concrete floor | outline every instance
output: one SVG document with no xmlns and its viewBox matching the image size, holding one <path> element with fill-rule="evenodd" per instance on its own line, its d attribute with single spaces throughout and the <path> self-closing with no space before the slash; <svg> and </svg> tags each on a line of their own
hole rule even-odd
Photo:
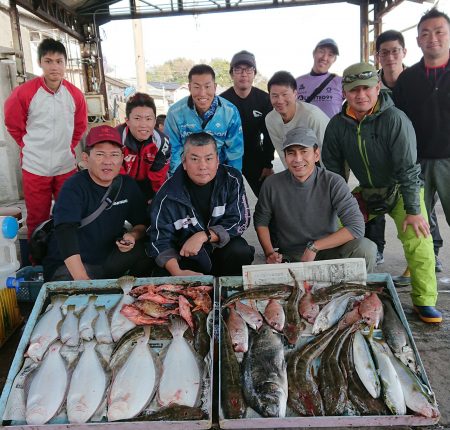
<svg viewBox="0 0 450 430">
<path fill-rule="evenodd" d="M 444 241 L 444 246 L 439 254 L 444 267 L 444 272 L 437 274 L 439 295 L 437 307 L 443 312 L 444 322 L 438 325 L 423 324 L 414 313 L 409 295 L 411 287 L 401 287 L 397 290 L 419 351 L 432 387 L 437 397 L 441 414 L 440 422 L 432 429 L 450 429 L 450 229 L 445 220 L 441 206 L 438 203 L 437 210 L 438 219 Z M 377 267 L 376 272 L 389 273 L 393 276 L 401 275 L 406 265 L 400 241 L 396 237 L 395 225 L 392 220 L 387 216 L 386 231 L 387 244 L 385 251 L 385 263 Z M 18 343 L 20 339 L 21 331 L 20 328 L 0 350 L 0 391 L 3 386 Z M 256 249 L 255 264 L 260 264 L 264 262 L 263 254 L 252 225 L 243 235 Z M 253 212 L 256 200 L 252 192 L 248 191 L 249 201 Z M 26 304 L 23 308 L 23 316 L 28 315 L 31 309 Z M 278 171 L 282 168 L 279 160 L 275 160 L 275 170 Z M 410 427 L 401 427 L 405 430 Z M 247 190 L 251 189 L 247 185 Z"/>
</svg>

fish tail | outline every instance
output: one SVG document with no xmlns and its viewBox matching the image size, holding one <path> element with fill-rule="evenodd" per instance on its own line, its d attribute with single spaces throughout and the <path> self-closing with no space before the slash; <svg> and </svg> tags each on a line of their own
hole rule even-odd
<svg viewBox="0 0 450 430">
<path fill-rule="evenodd" d="M 172 318 L 171 319 L 171 325 L 169 326 L 169 330 L 171 333 L 173 337 L 179 336 L 183 336 L 184 332 L 188 329 L 188 325 L 184 320 L 184 319 L 178 317 L 174 317 Z"/>
<path fill-rule="evenodd" d="M 131 290 L 134 285 L 136 278 L 132 276 L 123 276 L 117 280 L 117 285 L 123 290 L 124 294 L 128 294 Z"/>
</svg>

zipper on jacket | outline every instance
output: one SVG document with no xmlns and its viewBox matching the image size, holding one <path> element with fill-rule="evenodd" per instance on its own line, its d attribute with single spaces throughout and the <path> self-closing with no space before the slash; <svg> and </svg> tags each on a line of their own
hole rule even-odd
<svg viewBox="0 0 450 430">
<path fill-rule="evenodd" d="M 363 118 L 363 120 L 358 124 L 357 129 L 357 140 L 359 151 L 365 167 L 367 175 L 368 180 L 372 188 L 373 187 L 374 187 L 371 176 L 369 168 L 369 161 L 367 156 L 367 152 L 366 148 L 365 141 L 362 141 L 361 136 L 361 128 L 360 130 L 361 125 L 365 118 Z"/>
</svg>

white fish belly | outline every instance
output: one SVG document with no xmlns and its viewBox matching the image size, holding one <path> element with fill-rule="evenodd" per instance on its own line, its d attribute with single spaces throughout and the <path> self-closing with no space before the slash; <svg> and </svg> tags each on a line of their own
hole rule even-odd
<svg viewBox="0 0 450 430">
<path fill-rule="evenodd" d="M 56 414 L 64 400 L 68 381 L 67 378 L 67 373 L 63 359 L 59 353 L 61 344 L 58 342 L 50 347 L 49 353 L 44 360 L 31 381 L 26 404 L 26 420 L 28 424 L 37 425 L 45 424 Z"/>
<path fill-rule="evenodd" d="M 145 406 L 151 398 L 154 391 L 156 380 L 156 370 L 154 361 L 147 345 L 147 338 L 144 342 L 140 341 L 135 348 L 114 379 L 109 398 L 108 415 L 108 420 L 112 421 L 131 418 L 137 415 Z"/>
<path fill-rule="evenodd" d="M 167 406 L 171 404 L 176 404 L 190 406 L 195 406 L 198 396 L 200 388 L 200 370 L 196 358 L 188 344 L 184 338 L 174 338 L 167 351 L 163 364 L 163 372 L 159 386 L 159 401 L 162 406 Z"/>
<path fill-rule="evenodd" d="M 74 315 L 73 311 L 68 311 L 68 312 L 61 326 L 60 334 L 60 338 L 63 343 L 69 346 L 77 346 L 79 343 L 78 318 Z"/>
<path fill-rule="evenodd" d="M 68 419 L 70 423 L 83 423 L 88 421 L 98 408 L 104 397 L 106 386 L 106 376 L 103 368 L 96 354 L 94 347 L 92 346 L 85 350 L 78 363 L 73 373 L 67 398 L 67 409 Z"/>
<path fill-rule="evenodd" d="M 373 398 L 378 398 L 381 393 L 381 387 L 375 366 L 371 357 L 368 346 L 362 334 L 358 331 L 355 334 L 353 342 L 353 353 L 355 369 L 365 388 Z"/>
</svg>

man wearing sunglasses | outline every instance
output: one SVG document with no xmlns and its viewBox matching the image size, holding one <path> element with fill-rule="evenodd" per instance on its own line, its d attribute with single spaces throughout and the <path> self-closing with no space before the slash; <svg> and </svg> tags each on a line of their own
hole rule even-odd
<svg viewBox="0 0 450 430">
<path fill-rule="evenodd" d="M 447 189 L 450 179 L 450 105 L 449 101 L 450 83 L 450 56 L 449 52 L 450 42 L 450 19 L 446 14 L 433 8 L 421 17 L 419 22 L 417 42 L 423 53 L 423 58 L 400 75 L 393 93 L 396 105 L 405 112 L 413 124 L 417 137 L 417 152 L 425 184 L 425 201 L 428 213 L 432 213 L 436 202 L 436 192 L 440 199 L 447 222 L 450 226 L 450 194 Z M 436 271 L 441 271 L 442 267 L 436 257 Z"/>
<path fill-rule="evenodd" d="M 233 55 L 230 65 L 230 75 L 234 85 L 220 95 L 238 108 L 242 124 L 244 140 L 244 151 L 242 172 L 255 195 L 258 196 L 264 179 L 274 173 L 272 162 L 274 158 L 274 148 L 265 124 L 265 117 L 272 109 L 269 96 L 266 92 L 252 85 L 257 71 L 255 58 L 252 53 L 244 50 Z"/>
<path fill-rule="evenodd" d="M 419 177 L 421 167 L 416 163 L 417 155 L 415 133 L 411 123 L 403 112 L 396 108 L 390 96 L 384 92 L 380 93 L 381 85 L 377 71 L 374 66 L 367 63 L 358 63 L 350 66 L 343 72 L 343 89 L 346 100 L 341 113 L 331 119 L 325 133 L 323 148 L 322 159 L 327 168 L 345 177 L 346 162 L 359 181 L 359 185 L 356 196 L 366 220 L 387 212 L 394 220 L 411 273 L 412 290 L 411 295 L 415 310 L 423 321 L 429 323 L 437 323 L 442 321 L 442 315 L 435 307 L 437 299 L 437 289 L 433 247 L 423 195 L 422 182 Z"/>
</svg>

